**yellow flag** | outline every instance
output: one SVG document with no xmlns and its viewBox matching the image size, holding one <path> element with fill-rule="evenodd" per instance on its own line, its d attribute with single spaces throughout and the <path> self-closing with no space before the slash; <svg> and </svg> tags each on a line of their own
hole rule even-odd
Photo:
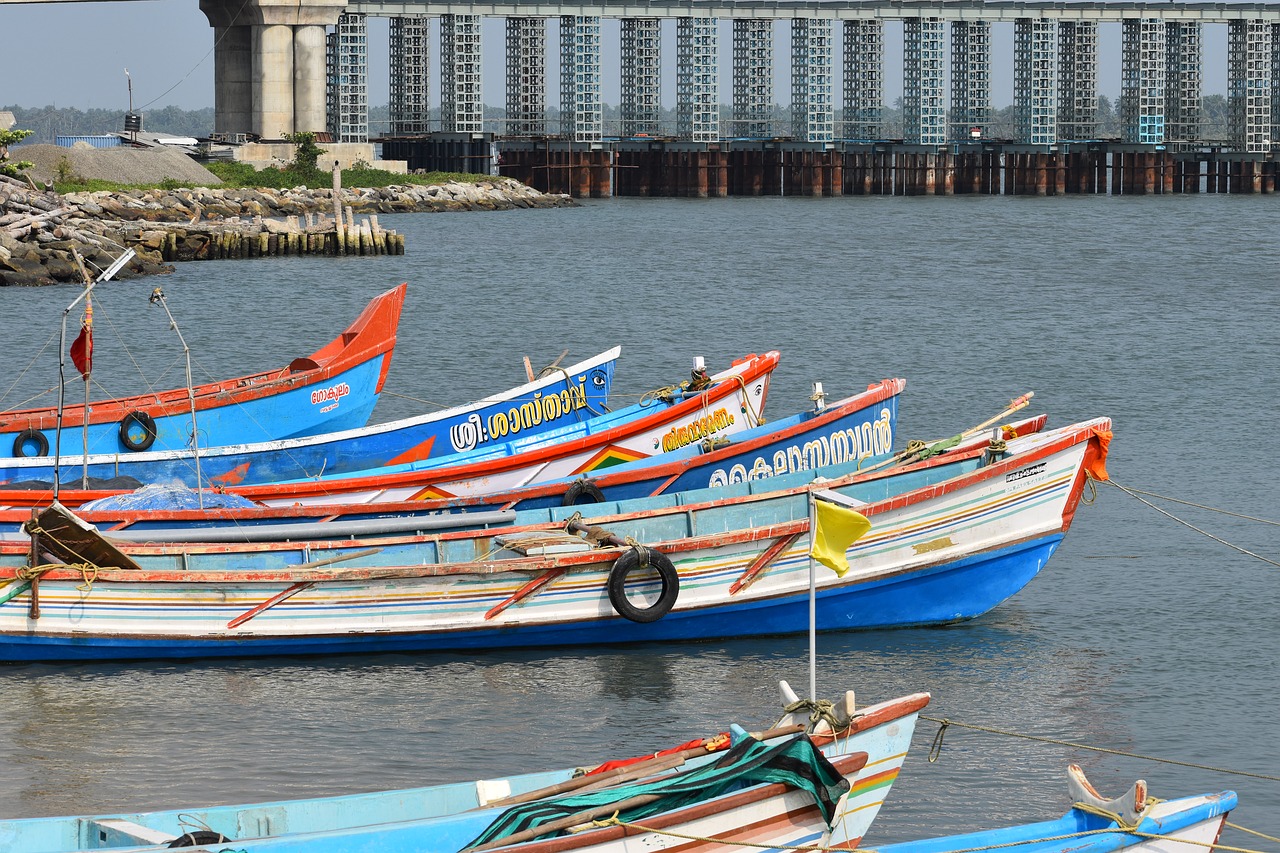
<svg viewBox="0 0 1280 853">
<path fill-rule="evenodd" d="M 815 503 L 815 519 L 810 556 L 818 562 L 833 570 L 840 578 L 850 569 L 845 554 L 848 547 L 872 529 L 870 520 L 856 511 L 825 500 L 817 499 Z"/>
</svg>

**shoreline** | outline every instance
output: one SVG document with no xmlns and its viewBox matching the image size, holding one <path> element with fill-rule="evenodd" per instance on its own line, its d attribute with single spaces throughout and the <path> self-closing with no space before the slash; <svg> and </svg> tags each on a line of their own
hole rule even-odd
<svg viewBox="0 0 1280 853">
<path fill-rule="evenodd" d="M 403 236 L 379 226 L 378 214 L 481 211 L 572 207 L 577 205 L 568 195 L 543 193 L 510 178 L 479 182 L 339 189 L 336 205 L 343 213 L 343 223 L 334 222 L 335 190 L 204 187 L 73 193 L 65 195 L 34 188 L 16 179 L 0 177 L 0 286 L 41 286 L 84 281 L 75 257 L 76 251 L 92 267 L 105 268 L 127 247 L 138 253 L 118 274 L 118 278 L 172 273 L 171 262 L 291 255 L 371 255 L 404 253 Z"/>
</svg>

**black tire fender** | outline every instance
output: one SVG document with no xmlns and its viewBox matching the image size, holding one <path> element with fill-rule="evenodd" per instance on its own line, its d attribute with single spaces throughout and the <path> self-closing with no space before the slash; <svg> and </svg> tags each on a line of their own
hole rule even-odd
<svg viewBox="0 0 1280 853">
<path fill-rule="evenodd" d="M 157 428 L 155 420 L 143 410 L 135 410 L 125 415 L 120 422 L 119 437 L 123 445 L 128 449 L 135 452 L 145 451 L 153 445 L 157 436 Z M 144 436 L 136 441 L 131 434 L 131 429 L 135 425 L 143 430 Z"/>
<path fill-rule="evenodd" d="M 187 832 L 168 843 L 165 847 L 172 849 L 227 843 L 232 840 L 220 833 L 210 830 L 197 830 Z"/>
<path fill-rule="evenodd" d="M 28 442 L 34 443 L 36 450 L 31 456 L 40 457 L 48 455 L 49 449 L 48 439 L 39 431 L 33 428 L 28 428 L 17 434 L 12 447 L 14 457 L 28 457 L 25 448 Z"/>
<path fill-rule="evenodd" d="M 678 597 L 680 587 L 678 574 L 671 560 L 662 552 L 642 546 L 636 546 L 623 553 L 614 563 L 609 572 L 607 586 L 610 603 L 618 614 L 631 621 L 639 623 L 650 623 L 662 618 L 672 609 Z M 649 568 L 658 571 L 662 584 L 662 590 L 657 602 L 646 608 L 635 607 L 627 597 L 625 586 L 628 575 L 634 570 Z"/>
<path fill-rule="evenodd" d="M 566 491 L 562 499 L 562 506 L 570 506 L 591 503 L 601 503 L 605 501 L 605 497 L 602 491 L 587 479 L 580 479 L 573 482 Z"/>
</svg>

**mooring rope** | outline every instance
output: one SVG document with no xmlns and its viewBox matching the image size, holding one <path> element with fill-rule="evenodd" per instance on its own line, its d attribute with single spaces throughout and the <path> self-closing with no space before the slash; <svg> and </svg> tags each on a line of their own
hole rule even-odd
<svg viewBox="0 0 1280 853">
<path fill-rule="evenodd" d="M 1173 521 L 1231 549 L 1276 567 L 1280 567 L 1280 561 L 1276 561 L 1234 544 L 1186 521 L 1169 512 L 1140 496 L 1139 492 L 1121 485 L 1112 479 L 1106 482 Z M 1275 522 L 1264 522 L 1270 524 Z"/>
<path fill-rule="evenodd" d="M 1224 826 L 1237 830 L 1241 832 L 1274 842 L 1280 843 L 1280 837 L 1270 835 L 1254 830 L 1245 827 L 1230 821 L 1225 821 Z"/>
<path fill-rule="evenodd" d="M 407 400 L 440 409 L 450 408 L 447 404 L 390 391 L 384 390 L 381 392 L 383 396 L 394 397 Z"/>
<path fill-rule="evenodd" d="M 567 389 L 572 393 L 573 386 L 570 372 L 565 368 L 557 364 L 553 364 L 542 368 L 538 375 L 541 376 L 556 372 L 562 374 Z M 583 400 L 585 408 L 594 416 L 600 416 L 602 413 L 595 410 L 588 401 L 584 392 Z"/>
<path fill-rule="evenodd" d="M 84 592 L 91 592 L 101 567 L 54 534 L 33 521 L 23 527 L 33 537 L 40 536 L 56 542 L 77 558 L 80 562 L 72 563 L 55 563 L 19 568 L 15 574 L 28 580 L 35 580 L 49 571 L 66 568 L 80 571 L 83 583 L 75 588 Z M 33 561 L 37 558 L 33 554 Z"/>
<path fill-rule="evenodd" d="M 111 314 L 102 300 L 96 300 L 94 304 L 95 320 L 105 323 L 115 335 L 121 349 L 126 355 L 142 379 L 146 390 L 145 394 L 156 395 L 156 387 L 175 366 L 178 362 L 177 357 L 154 379 L 148 378 L 130 348 L 125 337 L 114 323 Z M 95 381 L 95 386 L 110 394 L 105 388 Z M 112 401 L 123 398 L 112 395 L 107 400 Z"/>
<path fill-rule="evenodd" d="M 14 573 L 18 579 L 26 581 L 35 581 L 50 571 L 62 569 L 68 569 L 80 571 L 83 583 L 75 587 L 78 591 L 92 592 L 93 585 L 96 581 L 100 567 L 90 562 L 81 563 L 55 563 L 43 564 L 33 567 L 21 567 Z"/>
<path fill-rule="evenodd" d="M 938 723 L 940 727 L 934 738 L 928 758 L 929 763 L 935 763 L 940 754 L 946 730 L 953 726 L 988 733 L 1119 756 L 1196 769 L 1270 781 L 1280 781 L 1280 776 L 1256 773 L 1148 755 L 1103 747 L 1093 746 L 1076 742 L 1034 735 L 981 725 L 957 722 L 948 718 L 938 718 L 925 715 L 920 715 L 921 720 Z"/>
<path fill-rule="evenodd" d="M 665 402 L 673 402 L 675 394 L 681 390 L 680 385 L 667 385 L 645 392 L 639 396 L 639 401 L 640 405 L 647 405 L 656 399 Z"/>
<path fill-rule="evenodd" d="M 1112 484 L 1133 495 L 1142 495 L 1191 507 L 1272 526 L 1280 526 L 1280 521 L 1256 517 L 1234 512 L 1209 505 L 1201 504 L 1131 487 L 1121 487 L 1112 480 Z"/>
<path fill-rule="evenodd" d="M 33 368 L 37 361 L 53 343 L 54 339 L 59 336 L 61 330 L 55 330 L 46 340 L 44 344 L 23 369 L 15 376 L 13 381 L 0 397 L 0 403 L 7 398 L 31 369 Z M 26 407 L 36 400 L 56 390 L 56 385 L 35 393 L 5 409 L 5 413 Z"/>
<path fill-rule="evenodd" d="M 813 731 L 819 722 L 826 722 L 833 732 L 846 732 L 853 722 L 852 718 L 839 719 L 835 711 L 835 703 L 829 700 L 800 699 L 795 702 L 786 705 L 783 710 L 785 714 L 796 714 L 804 712 L 809 714 L 810 725 L 809 730 Z"/>
<path fill-rule="evenodd" d="M 748 429 L 753 429 L 764 422 L 763 415 L 756 412 L 752 407 L 749 395 L 747 383 L 741 374 L 735 374 L 733 378 L 736 380 L 741 390 L 743 401 L 743 405 L 747 419 Z M 704 404 L 704 410 L 708 410 L 709 406 Z M 706 399 L 706 393 L 704 390 L 704 399 Z"/>
</svg>

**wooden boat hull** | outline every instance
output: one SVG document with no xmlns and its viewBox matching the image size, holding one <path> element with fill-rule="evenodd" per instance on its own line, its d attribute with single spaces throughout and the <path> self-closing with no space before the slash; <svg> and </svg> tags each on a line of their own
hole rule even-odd
<svg viewBox="0 0 1280 853">
<path fill-rule="evenodd" d="M 595 496 L 612 501 L 760 480 L 788 473 L 865 460 L 868 465 L 885 458 L 893 446 L 904 379 L 889 379 L 870 385 L 866 391 L 829 406 L 821 412 L 806 412 L 737 434 L 709 453 L 696 445 L 600 470 L 580 485 L 578 478 L 538 483 L 491 495 L 366 505 L 337 504 L 314 507 L 259 507 L 211 510 L 77 510 L 79 517 L 118 538 L 133 541 L 208 541 L 216 535 L 222 541 L 264 541 L 270 538 L 325 537 L 331 535 L 374 535 L 392 528 L 409 531 L 413 517 L 434 525 L 441 513 L 451 513 L 460 528 L 474 522 L 457 514 L 558 507 L 574 501 L 575 490 L 584 496 L 576 502 L 587 503 Z M 31 513 L 26 509 L 0 510 L 0 534 L 17 536 Z"/>
<path fill-rule="evenodd" d="M 0 846 L 26 853 L 63 853 L 91 849 L 157 851 L 195 824 L 234 840 L 214 847 L 251 851 L 387 850 L 402 853 L 419 849 L 453 853 L 477 834 L 500 812 L 486 803 L 571 780 L 576 772 L 573 768 L 501 779 L 317 799 L 242 805 L 185 808 L 172 811 L 93 816 L 0 820 Z M 814 735 L 814 742 L 833 763 L 856 757 L 835 826 L 828 834 L 811 799 L 781 793 L 728 808 L 727 800 L 697 807 L 706 813 L 695 819 L 685 810 L 683 832 L 697 824 L 705 837 L 751 841 L 799 839 L 798 844 L 825 838 L 836 846 L 850 846 L 864 834 L 890 792 L 906 756 L 919 712 L 929 703 L 929 695 L 918 693 L 860 708 L 850 727 L 833 738 L 828 734 Z M 586 848 L 594 852 L 630 849 L 640 834 L 607 829 L 593 832 Z M 521 853 L 551 853 L 550 848 L 575 842 L 570 838 L 512 846 Z M 691 767 L 717 760 L 719 753 L 687 759 Z M 672 837 L 648 838 L 666 847 Z M 724 848 L 724 843 L 707 845 L 710 850 Z M 100 832 L 114 832 L 105 843 Z"/>
<path fill-rule="evenodd" d="M 604 411 L 620 348 L 614 348 L 563 370 L 469 404 L 406 419 L 299 438 L 253 443 L 240 443 L 200 450 L 200 466 L 205 487 L 229 488 L 245 484 L 362 470 L 405 460 L 459 458 L 459 454 L 482 452 L 510 441 L 513 427 L 523 440 L 577 425 Z M 194 458 L 189 450 L 90 457 L 89 476 L 107 479 L 126 475 L 144 483 L 173 483 L 196 486 Z M 52 470 L 45 459 L 10 459 L 0 461 L 0 481 L 12 485 L 35 479 L 52 479 Z M 51 489 L 0 488 L 0 503 L 10 506 L 49 502 Z M 64 487 L 58 497 L 67 506 L 121 492 L 129 489 L 91 490 Z M 63 459 L 62 480 L 76 486 L 84 468 L 82 458 Z M 500 419 L 508 433 L 496 438 L 487 425 Z M 538 422 L 520 412 L 532 411 L 534 401 L 540 402 Z"/>
<path fill-rule="evenodd" d="M 528 647 L 750 636 L 795 632 L 807 625 L 809 493 L 805 484 L 752 495 L 750 484 L 628 503 L 598 505 L 590 524 L 653 547 L 671 559 L 679 592 L 662 618 L 641 622 L 619 617 L 609 590 L 613 564 L 630 548 L 592 548 L 555 532 L 575 508 L 521 513 L 525 522 L 545 514 L 543 525 L 384 540 L 272 545 L 135 545 L 127 548 L 140 570 L 97 570 L 90 586 L 81 570 L 52 569 L 39 582 L 39 619 L 32 619 L 27 594 L 16 593 L 0 606 L 0 660 L 157 658 Z M 1050 558 L 1069 527 L 1090 470 L 1100 470 L 1111 422 L 1100 419 L 1010 442 L 1009 457 L 985 465 L 980 457 L 922 463 L 887 476 L 831 481 L 830 487 L 862 502 L 873 529 L 846 551 L 851 570 L 842 577 L 819 568 L 816 607 L 818 629 L 860 629 L 945 624 L 978 617 L 1020 590 Z M 637 607 L 653 607 L 665 585 L 653 575 L 622 587 Z M 0 574 L 0 599 L 19 588 L 22 556 L 11 546 Z M 335 558 L 343 564 L 309 570 L 296 565 Z M 522 539 L 522 533 L 552 537 L 548 543 Z"/>
<path fill-rule="evenodd" d="M 371 416 L 389 369 L 406 289 L 403 284 L 376 297 L 341 335 L 309 356 L 297 359 L 285 368 L 203 385 L 90 404 L 88 443 L 90 453 L 130 456 L 137 452 L 123 441 L 122 426 L 132 413 L 143 413 L 154 422 L 155 436 L 147 451 L 186 451 L 191 437 L 191 393 L 194 397 L 197 423 L 203 447 L 280 439 L 359 427 Z M 70 459 L 84 454 L 84 405 L 66 405 L 59 446 L 56 407 L 0 413 L 0 451 L 11 458 L 0 458 L 0 478 L 52 479 L 54 449 L 61 447 L 63 479 L 80 471 L 69 468 Z M 19 445 L 31 457 L 27 467 L 17 458 Z M 135 417 L 132 430 L 139 437 L 144 435 Z M 38 443 L 47 449 L 37 454 Z"/>
<path fill-rule="evenodd" d="M 482 401 L 466 412 L 452 411 L 447 418 L 418 419 L 260 447 L 219 447 L 200 455 L 205 480 L 251 500 L 270 505 L 364 503 L 429 498 L 442 487 L 454 493 L 481 493 L 592 471 L 695 443 L 709 436 L 731 436 L 758 424 L 779 352 L 748 356 L 713 377 L 716 383 L 702 392 L 652 400 L 603 414 L 603 393 L 611 381 L 614 350 L 568 372 L 571 388 L 561 388 L 566 377 L 549 377 L 538 391 L 526 386 L 507 393 L 500 402 Z M 132 457 L 127 467 L 105 458 L 90 470 L 132 472 L 145 482 L 175 482 L 195 486 L 190 459 L 169 457 L 151 460 Z M 492 429 L 482 431 L 488 443 L 452 455 L 431 455 L 443 424 L 459 419 L 467 426 L 488 421 L 503 423 L 506 431 L 495 439 Z M 538 423 L 525 419 L 522 410 L 562 396 L 567 402 Z M 0 502 L 12 507 L 40 499 L 40 493 L 2 490 Z M 77 506 L 91 494 L 63 490 L 58 497 L 66 506 Z"/>
</svg>

